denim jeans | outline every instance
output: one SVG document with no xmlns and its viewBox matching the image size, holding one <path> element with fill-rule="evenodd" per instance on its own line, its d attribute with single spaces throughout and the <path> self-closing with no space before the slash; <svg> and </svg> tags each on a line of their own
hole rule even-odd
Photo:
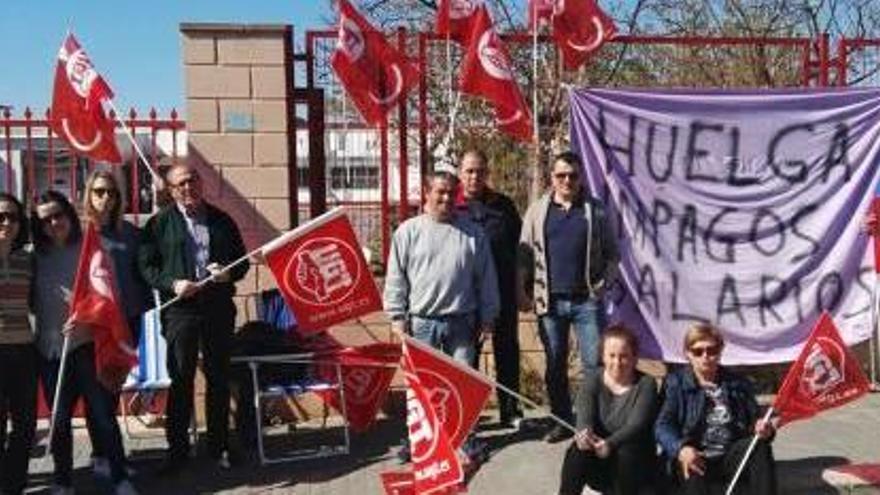
<svg viewBox="0 0 880 495">
<path fill-rule="evenodd" d="M 73 442 L 71 422 L 75 407 L 80 397 L 84 399 L 91 433 L 97 436 L 91 440 L 99 446 L 102 454 L 108 458 L 111 468 L 111 477 L 115 483 L 127 478 L 125 467 L 125 454 L 115 413 L 114 394 L 99 383 L 95 368 L 94 344 L 88 343 L 68 352 L 64 380 L 60 393 L 55 421 L 54 437 L 51 442 L 51 449 L 55 466 L 54 483 L 70 487 L 72 483 L 73 453 Z M 47 404 L 53 404 L 55 390 L 60 370 L 60 361 L 41 358 L 40 368 Z"/>
<path fill-rule="evenodd" d="M 476 358 L 477 330 L 476 316 L 472 314 L 459 315 L 432 317 L 428 318 L 415 316 L 410 317 L 411 332 L 414 338 L 444 352 L 455 360 L 471 366 Z"/>
<path fill-rule="evenodd" d="M 603 315 L 601 302 L 593 299 L 560 297 L 551 296 L 548 312 L 539 318 L 539 335 L 545 351 L 546 366 L 545 379 L 552 413 L 562 419 L 571 422 L 573 418 L 572 403 L 568 375 L 569 329 L 573 328 L 577 339 L 582 367 L 584 374 L 595 371 L 599 361 L 598 349 L 601 320 Z"/>
</svg>

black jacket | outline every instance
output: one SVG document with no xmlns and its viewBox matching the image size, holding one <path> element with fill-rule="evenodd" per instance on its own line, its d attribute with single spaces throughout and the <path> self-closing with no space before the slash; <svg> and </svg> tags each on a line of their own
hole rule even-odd
<svg viewBox="0 0 880 495">
<path fill-rule="evenodd" d="M 138 256 L 138 266 L 143 277 L 150 286 L 158 290 L 163 301 L 173 298 L 174 294 L 172 286 L 174 281 L 180 279 L 195 280 L 195 272 L 194 263 L 188 253 L 186 240 L 187 230 L 185 220 L 176 205 L 172 204 L 150 218 L 143 230 Z M 246 252 L 239 230 L 230 216 L 212 205 L 205 202 L 204 206 L 210 241 L 208 263 L 218 263 L 224 266 L 244 256 Z M 183 305 L 222 299 L 230 300 L 235 293 L 235 282 L 242 279 L 249 269 L 249 263 L 245 261 L 230 269 L 230 281 L 221 283 L 211 283 L 194 298 L 177 303 Z"/>
</svg>

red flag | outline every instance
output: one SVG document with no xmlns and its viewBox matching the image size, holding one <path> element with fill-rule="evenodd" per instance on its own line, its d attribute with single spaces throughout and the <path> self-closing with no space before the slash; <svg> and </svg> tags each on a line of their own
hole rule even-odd
<svg viewBox="0 0 880 495">
<path fill-rule="evenodd" d="M 440 424 L 429 396 L 429 392 L 421 383 L 415 368 L 405 353 L 403 359 L 403 369 L 407 387 L 407 425 L 413 465 L 414 493 L 427 494 L 446 491 L 459 485 L 464 478 L 464 473 L 457 455 L 444 428 Z"/>
<path fill-rule="evenodd" d="M 454 448 L 459 448 L 476 422 L 492 390 L 492 385 L 480 374 L 432 348 L 414 339 L 406 337 L 404 341 L 404 354 L 411 364 L 421 384 L 426 391 L 438 419 L 443 426 Z"/>
<path fill-rule="evenodd" d="M 95 364 L 99 381 L 110 390 L 118 390 L 124 382 L 129 372 L 137 363 L 136 351 L 132 347 L 130 330 L 120 308 L 111 261 L 103 251 L 100 240 L 93 224 L 89 222 L 83 241 L 70 304 L 70 322 L 88 326 L 93 336 L 95 347 Z"/>
<path fill-rule="evenodd" d="M 351 225 L 342 209 L 337 208 L 281 236 L 262 248 L 262 253 L 289 307 L 296 317 L 299 329 L 305 332 L 321 331 L 335 324 L 381 309 L 381 298 Z"/>
<path fill-rule="evenodd" d="M 379 473 L 381 478 L 385 495 L 415 495 L 414 483 L 415 483 L 413 472 L 408 471 L 392 471 Z"/>
<path fill-rule="evenodd" d="M 319 363 L 315 367 L 315 376 L 323 380 L 334 382 L 337 380 L 337 369 L 342 378 L 345 416 L 354 431 L 365 432 L 373 424 L 377 413 L 387 397 L 390 383 L 396 371 L 396 364 L 400 361 L 401 351 L 399 344 L 376 343 L 357 347 L 339 348 L 334 350 L 318 352 L 315 358 Z M 318 393 L 326 403 L 338 411 L 343 411 L 339 390 Z M 339 363 L 339 368 L 333 363 Z"/>
<path fill-rule="evenodd" d="M 494 29 L 488 10 L 484 7 L 477 11 L 473 34 L 470 40 L 464 60 L 460 82 L 462 92 L 484 98 L 493 104 L 496 116 L 496 125 L 503 131 L 520 140 L 528 141 L 532 138 L 533 130 L 530 111 L 520 91 L 511 69 L 510 58 L 506 48 Z"/>
<path fill-rule="evenodd" d="M 562 54 L 563 65 L 568 70 L 575 70 L 591 58 L 594 53 L 600 49 L 604 42 L 612 38 L 616 33 L 616 28 L 612 19 L 602 11 L 596 0 L 559 0 L 552 21 L 554 39 Z"/>
<path fill-rule="evenodd" d="M 55 74 L 50 125 L 54 133 L 66 140 L 72 149 L 94 160 L 120 164 L 122 160 L 115 142 L 115 124 L 105 114 L 102 102 L 113 98 L 112 90 L 95 69 L 87 55 L 73 35 L 69 33 L 59 51 Z"/>
<path fill-rule="evenodd" d="M 823 312 L 805 344 L 798 358 L 791 366 L 778 392 L 773 406 L 780 416 L 781 424 L 810 417 L 824 410 L 840 406 L 866 394 L 870 389 L 869 381 L 861 369 L 858 361 L 849 350 L 827 312 Z"/>
<path fill-rule="evenodd" d="M 354 102 L 365 121 L 374 126 L 385 125 L 387 112 L 404 99 L 410 88 L 418 82 L 418 70 L 377 30 L 346 0 L 339 0 L 340 11 L 337 46 L 331 58 L 331 65 L 347 93 Z"/>
<path fill-rule="evenodd" d="M 441 36 L 448 36 L 451 40 L 455 41 L 459 44 L 465 46 L 469 44 L 477 19 L 477 15 L 480 10 L 486 9 L 483 0 L 439 0 L 436 27 L 436 33 Z"/>
<path fill-rule="evenodd" d="M 555 10 L 556 0 L 529 0 L 528 7 L 528 25 L 530 29 L 535 28 L 537 24 L 544 22 L 550 22 Z"/>
</svg>

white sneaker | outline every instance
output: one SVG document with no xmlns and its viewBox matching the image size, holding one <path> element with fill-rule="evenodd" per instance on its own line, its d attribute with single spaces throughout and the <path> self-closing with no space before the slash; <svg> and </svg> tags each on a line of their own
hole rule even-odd
<svg viewBox="0 0 880 495">
<path fill-rule="evenodd" d="M 138 495 L 137 491 L 134 487 L 129 480 L 124 480 L 114 485 L 114 495 Z"/>
<path fill-rule="evenodd" d="M 72 486 L 68 486 L 57 484 L 53 484 L 50 488 L 50 495 L 75 495 L 75 492 Z"/>
</svg>

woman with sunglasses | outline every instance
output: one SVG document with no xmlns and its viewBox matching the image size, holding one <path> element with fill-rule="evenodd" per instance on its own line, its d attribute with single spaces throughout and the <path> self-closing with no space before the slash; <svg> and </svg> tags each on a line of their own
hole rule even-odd
<svg viewBox="0 0 880 495">
<path fill-rule="evenodd" d="M 15 197 L 6 193 L 0 193 L 0 295 L 0 399 L 0 494 L 21 494 L 26 486 L 29 456 L 33 442 L 36 423 L 37 364 L 33 342 L 34 338 L 28 316 L 32 276 L 32 254 L 26 247 L 29 238 L 24 209 Z M 7 416 L 11 421 L 11 431 L 7 432 Z"/>
<path fill-rule="evenodd" d="M 124 452 L 115 417 L 115 406 L 108 391 L 99 383 L 95 369 L 95 349 L 91 332 L 86 328 L 70 328 L 67 322 L 70 298 L 79 258 L 82 236 L 81 227 L 75 209 L 64 195 L 55 191 L 47 191 L 38 198 L 32 220 L 36 256 L 34 286 L 34 310 L 37 346 L 40 356 L 40 370 L 48 404 L 52 404 L 59 375 L 65 335 L 69 338 L 63 382 L 58 397 L 54 432 L 51 447 L 55 470 L 51 493 L 61 495 L 74 493 L 72 484 L 73 444 L 71 421 L 75 405 L 80 398 L 84 398 L 94 447 L 105 453 L 110 462 L 114 493 L 123 494 L 136 493 L 129 481 L 125 466 Z"/>
<path fill-rule="evenodd" d="M 654 481 L 652 474 L 656 472 L 656 447 L 653 440 L 652 429 L 658 406 L 657 386 L 653 377 L 643 374 L 636 370 L 638 342 L 634 334 L 623 325 L 612 325 L 604 330 L 600 342 L 600 353 L 603 366 L 598 373 L 588 375 L 583 381 L 576 402 L 578 434 L 566 453 L 562 469 L 559 494 L 564 495 L 580 495 L 585 485 L 604 494 L 623 495 L 635 495 Z"/>
<path fill-rule="evenodd" d="M 140 238 L 140 230 L 132 223 L 124 219 L 124 201 L 117 177 L 109 170 L 97 169 L 87 179 L 83 196 L 83 212 L 86 219 L 94 224 L 100 235 L 103 250 L 111 259 L 116 286 L 121 303 L 123 314 L 126 318 L 132 338 L 131 344 L 136 349 L 140 340 L 142 314 L 149 308 L 149 291 L 137 268 L 137 254 Z M 99 443 L 93 442 L 92 459 L 93 472 L 99 477 L 111 478 L 110 464 Z M 91 422 L 87 424 L 91 439 L 98 438 Z M 118 404 L 118 395 L 112 394 L 110 398 L 112 404 Z M 114 434 L 122 443 L 120 429 L 115 428 Z M 127 472 L 131 475 L 134 471 L 127 467 Z"/>
<path fill-rule="evenodd" d="M 668 462 L 668 466 L 681 493 L 698 495 L 723 492 L 731 480 L 754 435 L 758 435 L 759 440 L 737 484 L 736 493 L 755 495 L 775 494 L 778 489 L 771 443 L 775 430 L 771 421 L 763 421 L 750 381 L 720 365 L 724 342 L 723 336 L 717 328 L 707 323 L 697 323 L 690 327 L 684 338 L 684 349 L 689 365 L 669 374 L 664 383 L 664 399 L 655 427 L 655 436 Z"/>
</svg>

